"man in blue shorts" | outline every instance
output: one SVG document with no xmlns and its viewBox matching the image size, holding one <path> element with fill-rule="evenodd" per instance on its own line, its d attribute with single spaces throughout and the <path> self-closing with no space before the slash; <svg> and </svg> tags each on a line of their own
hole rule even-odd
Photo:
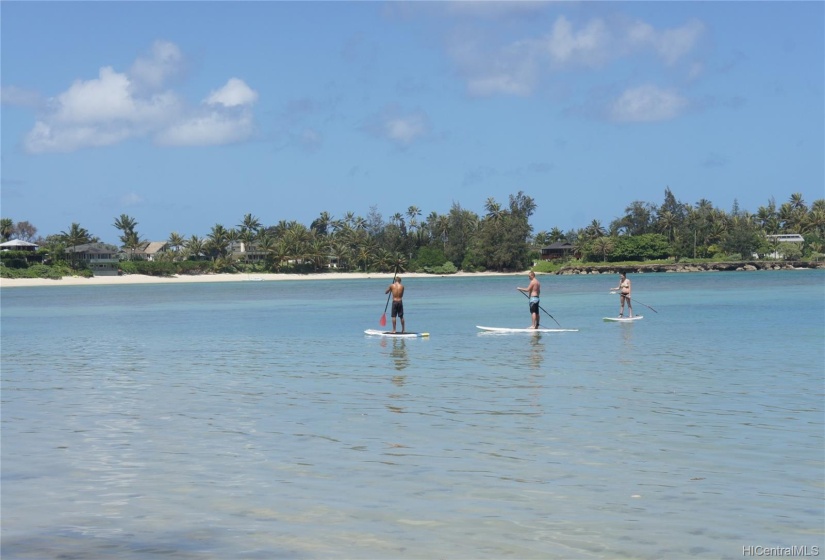
<svg viewBox="0 0 825 560">
<path fill-rule="evenodd" d="M 405 326 L 403 304 L 404 287 L 400 277 L 396 277 L 394 283 L 389 286 L 385 292 L 385 294 L 392 292 L 392 306 L 391 310 L 392 324 L 392 333 L 396 333 L 396 317 L 400 318 L 403 334 L 405 331 Z"/>
<path fill-rule="evenodd" d="M 540 284 L 536 277 L 534 272 L 530 271 L 528 275 L 530 281 L 527 288 L 523 288 L 519 287 L 515 288 L 525 294 L 529 297 L 529 308 L 532 319 L 532 323 L 531 328 L 538 329 L 540 324 L 539 308 L 540 296 Z"/>
</svg>

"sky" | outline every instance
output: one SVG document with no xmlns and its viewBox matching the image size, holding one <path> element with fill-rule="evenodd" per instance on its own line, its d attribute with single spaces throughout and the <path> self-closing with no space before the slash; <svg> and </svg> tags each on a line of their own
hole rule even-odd
<svg viewBox="0 0 825 560">
<path fill-rule="evenodd" d="M 386 219 L 415 205 L 423 215 L 448 213 L 454 204 L 483 215 L 489 197 L 504 205 L 519 191 L 534 199 L 533 231 L 579 229 L 598 219 L 607 228 L 635 200 L 661 205 L 668 187 L 678 200 L 692 205 L 704 198 L 727 212 L 735 205 L 753 213 L 773 199 L 780 204 L 799 191 L 808 203 L 825 196 L 825 2 L 273 2 L 4 2 L 0 3 L 0 215 L 33 224 L 41 237 L 62 232 L 76 222 L 106 243 L 119 244 L 115 220 L 123 213 L 135 219 L 141 239 L 160 241 L 172 234 L 206 236 L 215 224 L 234 228 L 250 213 L 266 225 L 295 220 L 308 226 L 322 211 L 341 219 L 348 211 L 365 218 L 373 209 Z"/>
</svg>

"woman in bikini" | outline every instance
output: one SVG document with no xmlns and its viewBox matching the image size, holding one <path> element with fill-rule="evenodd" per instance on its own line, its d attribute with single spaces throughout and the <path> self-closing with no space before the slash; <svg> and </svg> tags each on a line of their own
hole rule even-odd
<svg viewBox="0 0 825 560">
<path fill-rule="evenodd" d="M 627 278 L 625 273 L 620 273 L 620 285 L 612 290 L 618 290 L 620 294 L 620 311 L 619 318 L 623 317 L 624 307 L 626 301 L 629 312 L 629 317 L 633 317 L 631 298 L 631 281 Z"/>
</svg>

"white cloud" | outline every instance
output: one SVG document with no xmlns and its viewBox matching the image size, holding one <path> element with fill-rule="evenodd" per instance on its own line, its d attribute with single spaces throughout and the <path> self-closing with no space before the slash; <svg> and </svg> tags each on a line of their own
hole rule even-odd
<svg viewBox="0 0 825 560">
<path fill-rule="evenodd" d="M 688 106 L 687 100 L 674 91 L 664 90 L 650 84 L 626 90 L 610 107 L 610 119 L 617 122 L 652 122 L 672 119 L 680 115 Z"/>
<path fill-rule="evenodd" d="M 108 146 L 133 138 L 152 136 L 160 145 L 212 145 L 243 141 L 252 134 L 254 127 L 250 106 L 257 101 L 259 94 L 238 78 L 232 78 L 222 87 L 210 93 L 204 103 L 193 108 L 175 91 L 162 89 L 163 84 L 179 72 L 183 64 L 183 56 L 175 44 L 158 40 L 153 46 L 149 57 L 139 58 L 132 66 L 129 73 L 120 73 L 108 66 L 100 68 L 97 78 L 86 80 L 78 79 L 66 90 L 46 102 L 31 131 L 25 136 L 23 144 L 28 153 L 69 152 L 85 148 Z M 21 97 L 18 91 L 10 89 L 8 95 L 10 99 L 19 101 Z"/>
<path fill-rule="evenodd" d="M 578 31 L 573 30 L 573 25 L 563 16 L 557 19 L 553 26 L 551 33 L 541 42 L 553 61 L 562 64 L 580 64 L 591 66 L 602 63 L 607 56 L 611 37 L 606 25 L 602 20 L 593 20 Z"/>
<path fill-rule="evenodd" d="M 674 64 L 695 49 L 705 30 L 704 24 L 700 20 L 693 19 L 679 27 L 658 31 L 645 22 L 635 21 L 628 26 L 625 33 L 625 39 L 628 46 L 632 48 L 650 48 L 668 65 Z"/>
<path fill-rule="evenodd" d="M 170 146 L 200 146 L 219 145 L 237 142 L 251 137 L 254 127 L 251 113 L 245 112 L 238 114 L 216 111 L 197 115 L 176 123 L 159 132 L 155 137 L 156 144 Z"/>
<path fill-rule="evenodd" d="M 401 147 L 407 147 L 417 140 L 428 135 L 430 131 L 429 119 L 423 111 L 417 111 L 405 113 L 394 107 L 387 107 L 382 115 L 373 117 L 363 129 L 375 136 L 389 141 Z"/>
<path fill-rule="evenodd" d="M 506 95 L 527 97 L 544 87 L 557 87 L 566 83 L 565 74 L 572 72 L 590 72 L 593 91 L 609 89 L 609 85 L 598 80 L 622 80 L 622 72 L 632 72 L 632 79 L 643 72 L 656 79 L 665 68 L 681 71 L 684 79 L 693 80 L 700 76 L 705 66 L 694 56 L 705 34 L 705 26 L 700 20 L 692 19 L 679 26 L 659 29 L 643 21 L 614 18 L 595 18 L 580 22 L 559 15 L 544 35 L 524 36 L 504 42 L 492 31 L 463 27 L 449 38 L 447 51 L 460 75 L 464 78 L 468 94 L 476 96 Z M 606 110 L 613 120 L 625 122 L 659 120 L 680 115 L 688 102 L 674 91 L 643 86 L 628 90 Z M 598 68 L 601 74 L 592 74 L 593 68 Z M 596 113 L 604 114 L 604 107 Z M 583 83 L 578 79 L 573 83 Z"/>
<path fill-rule="evenodd" d="M 524 96 L 530 95 L 535 89 L 537 74 L 535 45 L 529 41 L 516 42 L 491 51 L 487 45 L 491 42 L 489 38 L 467 34 L 455 35 L 449 47 L 449 54 L 457 65 L 460 73 L 465 77 L 468 94 L 475 96 L 489 96 L 498 94 Z"/>
<path fill-rule="evenodd" d="M 425 133 L 427 128 L 424 120 L 421 115 L 412 115 L 408 116 L 392 118 L 385 121 L 385 129 L 387 133 L 387 137 L 392 140 L 404 144 L 409 144 L 417 138 Z"/>
<path fill-rule="evenodd" d="M 100 68 L 99 78 L 86 81 L 76 80 L 67 91 L 59 95 L 52 103 L 54 111 L 50 118 L 59 123 L 89 125 L 100 123 L 112 123 L 120 121 L 128 123 L 143 123 L 167 119 L 179 110 L 179 101 L 173 93 L 166 92 L 146 97 L 137 97 L 132 94 L 128 76 L 116 72 L 110 67 Z"/>
<path fill-rule="evenodd" d="M 133 64 L 129 73 L 137 87 L 144 87 L 155 90 L 161 88 L 168 79 L 179 74 L 185 59 L 176 44 L 167 41 L 159 40 L 153 43 L 149 57 L 140 57 Z"/>
<path fill-rule="evenodd" d="M 136 206 L 142 204 L 144 200 L 143 197 L 134 192 L 130 192 L 121 196 L 120 203 L 123 206 Z"/>
<path fill-rule="evenodd" d="M 42 121 L 36 121 L 34 128 L 24 137 L 24 145 L 27 151 L 31 153 L 59 152 L 66 153 L 89 147 L 101 147 L 115 144 L 124 140 L 131 136 L 129 129 L 125 128 L 108 128 L 76 125 L 67 127 L 63 126 L 55 126 Z"/>
<path fill-rule="evenodd" d="M 258 98 L 258 94 L 253 90 L 242 80 L 235 78 L 231 78 L 223 87 L 210 93 L 205 102 L 209 104 L 222 105 L 226 107 L 231 107 L 254 104 Z"/>
</svg>

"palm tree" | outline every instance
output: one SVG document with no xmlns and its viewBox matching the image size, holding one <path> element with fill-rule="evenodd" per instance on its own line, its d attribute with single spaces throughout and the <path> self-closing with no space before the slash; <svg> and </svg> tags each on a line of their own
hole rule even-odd
<svg viewBox="0 0 825 560">
<path fill-rule="evenodd" d="M 315 272 L 327 267 L 329 262 L 330 250 L 330 246 L 325 237 L 313 236 L 309 243 L 307 244 L 304 255 L 306 259 L 313 263 L 313 265 Z"/>
<path fill-rule="evenodd" d="M 228 233 L 224 226 L 217 224 L 212 227 L 210 232 L 204 245 L 204 249 L 211 253 L 214 261 L 216 257 L 224 257 L 229 246 Z"/>
<path fill-rule="evenodd" d="M 320 234 L 325 236 L 327 235 L 333 220 L 330 214 L 326 211 L 322 211 L 319 216 L 311 223 L 310 228 L 316 231 Z"/>
<path fill-rule="evenodd" d="M 557 227 L 553 227 L 548 235 L 548 240 L 550 243 L 562 241 L 566 239 L 564 233 Z"/>
<path fill-rule="evenodd" d="M 113 226 L 125 234 L 133 231 L 138 224 L 135 219 L 125 214 L 121 214 L 121 216 L 115 220 Z"/>
<path fill-rule="evenodd" d="M 176 254 L 179 252 L 180 248 L 184 246 L 185 242 L 184 237 L 180 234 L 176 232 L 172 232 L 169 237 L 167 241 L 173 252 Z"/>
<path fill-rule="evenodd" d="M 366 244 L 359 247 L 357 255 L 358 262 L 363 263 L 363 271 L 367 273 L 367 264 L 374 259 L 374 254 L 369 245 Z"/>
<path fill-rule="evenodd" d="M 436 233 L 441 240 L 443 245 L 443 248 L 446 252 L 446 248 L 449 238 L 449 234 L 451 226 L 449 215 L 442 215 L 438 215 L 438 216 L 434 226 L 434 233 Z"/>
<path fill-rule="evenodd" d="M 244 217 L 241 223 L 237 226 L 240 231 L 251 231 L 256 234 L 261 227 L 261 223 L 259 219 L 250 213 L 244 215 Z"/>
<path fill-rule="evenodd" d="M 14 223 L 12 219 L 6 218 L 2 218 L 0 221 L 0 238 L 4 242 L 9 240 L 14 230 Z"/>
<path fill-rule="evenodd" d="M 809 226 L 809 229 L 819 237 L 825 237 L 825 210 L 816 208 L 809 211 L 807 222 Z"/>
<path fill-rule="evenodd" d="M 119 238 L 124 247 L 131 250 L 130 255 L 130 261 L 134 256 L 134 252 L 140 242 L 140 238 L 135 229 L 138 224 L 135 219 L 125 214 L 121 214 L 119 218 L 116 219 L 113 226 L 122 232 Z"/>
<path fill-rule="evenodd" d="M 189 240 L 185 242 L 184 246 L 187 253 L 189 257 L 196 259 L 204 253 L 205 249 L 205 245 L 204 240 L 195 235 L 192 235 Z"/>
<path fill-rule="evenodd" d="M 130 260 L 134 259 L 134 254 L 136 250 L 140 248 L 143 243 L 140 238 L 136 231 L 130 231 L 124 236 L 126 237 L 121 237 L 124 243 L 124 247 L 130 250 Z"/>
<path fill-rule="evenodd" d="M 802 193 L 793 193 L 788 201 L 793 209 L 799 209 L 807 212 L 807 207 L 804 201 Z"/>
<path fill-rule="evenodd" d="M 602 254 L 603 258 L 603 262 L 607 262 L 607 255 L 612 252 L 615 246 L 613 241 L 610 237 L 604 236 L 596 238 L 593 242 L 593 249 L 598 252 Z"/>
<path fill-rule="evenodd" d="M 659 214 L 658 223 L 659 231 L 667 234 L 668 240 L 672 242 L 675 238 L 675 234 L 679 221 L 678 217 L 668 210 L 666 210 Z"/>
<path fill-rule="evenodd" d="M 575 237 L 572 242 L 573 247 L 572 252 L 574 257 L 580 259 L 584 256 L 587 251 L 589 242 L 584 230 L 580 229 L 576 233 Z"/>
<path fill-rule="evenodd" d="M 484 204 L 484 208 L 487 213 L 485 217 L 493 221 L 498 221 L 502 217 L 503 213 L 501 205 L 492 197 L 488 197 Z"/>
<path fill-rule="evenodd" d="M 418 225 L 417 217 L 421 215 L 420 209 L 416 206 L 409 206 L 407 210 L 406 214 L 409 219 L 409 227 L 412 229 L 417 229 Z"/>
<path fill-rule="evenodd" d="M 607 231 L 601 224 L 599 220 L 594 219 L 591 224 L 586 227 L 584 231 L 584 236 L 588 239 L 594 239 L 605 236 L 607 235 Z"/>
<path fill-rule="evenodd" d="M 78 223 L 72 223 L 68 232 L 61 231 L 60 234 L 61 239 L 67 247 L 67 251 L 71 252 L 72 267 L 76 265 L 76 260 L 77 246 L 89 243 L 91 241 L 91 237 L 86 229 L 81 227 Z"/>
</svg>

